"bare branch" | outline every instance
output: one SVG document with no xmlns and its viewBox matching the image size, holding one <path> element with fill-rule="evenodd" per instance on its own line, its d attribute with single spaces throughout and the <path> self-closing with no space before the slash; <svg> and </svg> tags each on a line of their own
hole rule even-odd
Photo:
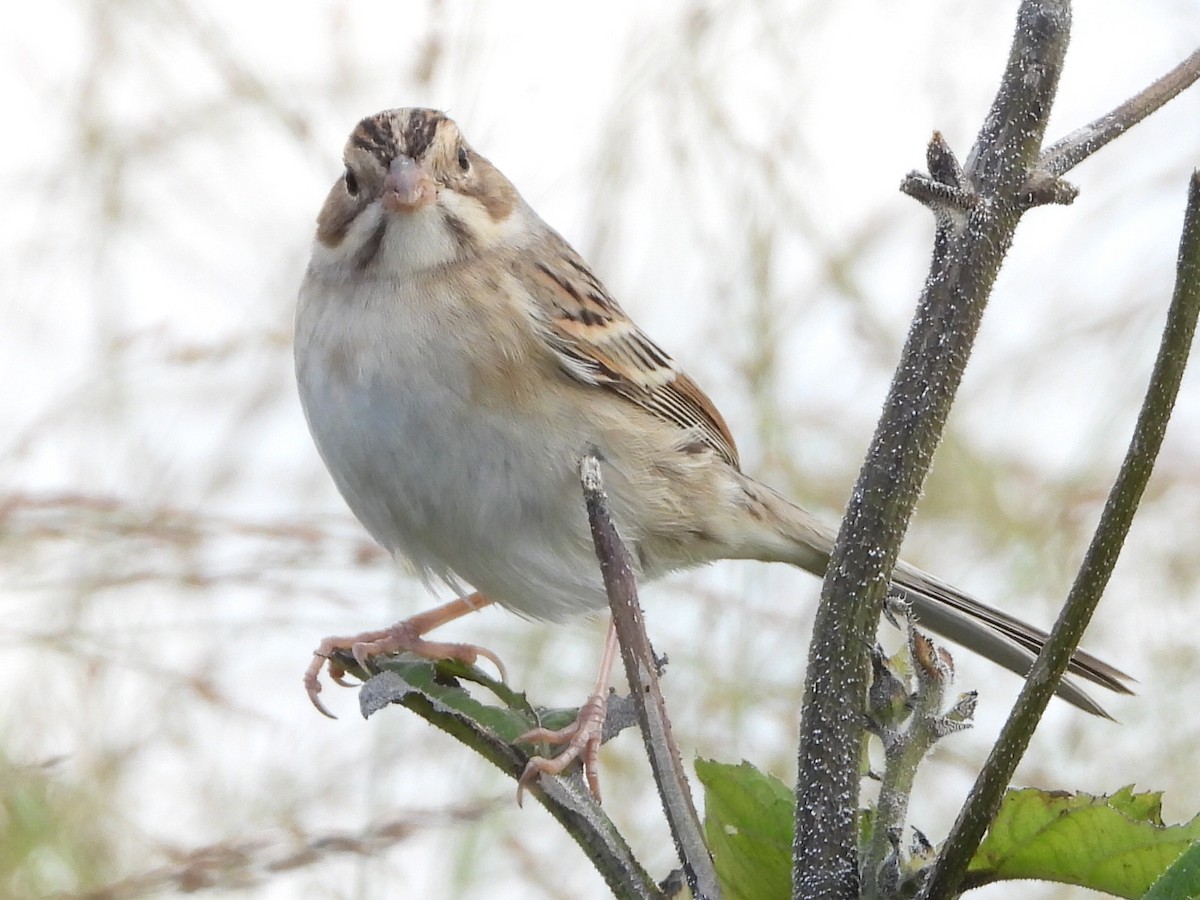
<svg viewBox="0 0 1200 900">
<path fill-rule="evenodd" d="M 1038 168 L 1054 176 L 1061 176 L 1088 157 L 1160 108 L 1200 78 L 1200 48 L 1175 68 L 1136 95 L 1108 113 L 1053 144 L 1042 153 Z"/>
<path fill-rule="evenodd" d="M 1019 193 L 1038 156 L 1069 37 L 1070 12 L 1067 0 L 1026 0 L 1021 6 L 1009 59 L 1001 84 L 961 178 L 980 199 L 963 217 L 938 216 L 933 260 L 885 406 L 850 501 L 827 571 L 809 653 L 799 747 L 793 882 L 793 897 L 854 898 L 860 896 L 857 813 L 869 650 L 899 550 L 968 359 L 990 291 L 1024 208 Z M 941 149 L 934 146 L 935 178 L 958 177 Z"/>
<path fill-rule="evenodd" d="M 674 741 L 658 679 L 657 664 L 645 631 L 643 615 L 638 602 L 636 581 L 627 551 L 611 520 L 603 487 L 599 461 L 593 454 L 581 460 L 581 478 L 595 547 L 608 596 L 629 684 L 651 766 L 678 854 L 693 895 L 708 900 L 719 900 L 721 892 L 677 747 Z"/>
</svg>

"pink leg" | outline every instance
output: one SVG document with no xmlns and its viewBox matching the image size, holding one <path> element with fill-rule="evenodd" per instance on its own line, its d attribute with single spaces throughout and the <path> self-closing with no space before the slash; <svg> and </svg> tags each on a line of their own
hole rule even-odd
<svg viewBox="0 0 1200 900">
<path fill-rule="evenodd" d="M 560 775 L 574 760 L 582 755 L 583 770 L 590 791 L 598 803 L 601 799 L 598 776 L 598 751 L 600 746 L 602 727 L 605 720 L 609 680 L 618 645 L 615 627 L 610 618 L 602 659 L 593 692 L 579 710 L 575 722 L 555 732 L 544 728 L 533 729 L 517 738 L 518 743 L 544 742 L 554 744 L 566 744 L 565 748 L 551 758 L 536 756 L 530 758 L 518 782 L 517 803 L 521 804 L 524 789 L 541 774 Z"/>
<path fill-rule="evenodd" d="M 473 644 L 425 641 L 422 636 L 435 628 L 494 602 L 476 592 L 397 623 L 387 628 L 351 636 L 329 637 L 323 640 L 314 652 L 312 661 L 305 671 L 304 682 L 310 700 L 319 711 L 330 718 L 335 718 L 318 699 L 322 687 L 319 680 L 320 671 L 328 664 L 330 678 L 340 685 L 349 686 L 343 679 L 345 669 L 331 660 L 329 655 L 338 650 L 349 650 L 364 669 L 372 657 L 408 651 L 430 659 L 453 659 L 472 665 L 481 657 L 488 659 L 496 666 L 502 679 L 506 681 L 506 670 L 500 659 L 491 651 Z"/>
</svg>

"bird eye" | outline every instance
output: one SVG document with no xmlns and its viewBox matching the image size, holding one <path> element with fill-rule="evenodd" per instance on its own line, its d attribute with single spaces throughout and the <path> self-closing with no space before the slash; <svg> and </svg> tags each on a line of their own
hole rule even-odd
<svg viewBox="0 0 1200 900">
<path fill-rule="evenodd" d="M 464 172 L 468 170 L 470 166 L 470 163 L 467 151 L 465 147 L 460 146 L 458 150 L 458 155 L 457 157 L 459 166 Z"/>
<path fill-rule="evenodd" d="M 359 193 L 359 185 L 356 177 L 351 169 L 347 168 L 343 176 L 346 190 L 353 197 Z"/>
</svg>

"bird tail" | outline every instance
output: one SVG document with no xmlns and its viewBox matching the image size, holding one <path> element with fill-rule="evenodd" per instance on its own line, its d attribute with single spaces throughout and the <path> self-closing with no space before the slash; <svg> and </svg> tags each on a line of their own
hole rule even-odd
<svg viewBox="0 0 1200 900">
<path fill-rule="evenodd" d="M 1048 637 L 1046 631 L 983 603 L 901 560 L 893 571 L 893 586 L 901 589 L 911 601 L 916 620 L 933 631 L 1023 677 L 1027 675 Z M 1133 679 L 1127 674 L 1086 651 L 1076 649 L 1067 668 L 1070 674 L 1118 693 L 1133 694 L 1129 684 Z M 1076 681 L 1067 676 L 1061 681 L 1057 691 L 1058 695 L 1080 709 L 1105 718 L 1112 718 Z"/>
<path fill-rule="evenodd" d="M 893 570 L 893 592 L 910 601 L 916 622 L 946 638 L 1025 678 L 1048 636 L 1047 632 L 986 604 L 901 560 Z M 741 476 L 748 498 L 770 538 L 760 532 L 756 558 L 763 558 L 764 539 L 773 559 L 790 563 L 822 577 L 826 571 L 835 536 L 834 531 L 807 512 L 747 476 Z M 1132 694 L 1130 676 L 1086 651 L 1076 650 L 1067 669 L 1071 675 L 1122 694 Z M 1056 693 L 1073 705 L 1089 713 L 1106 718 L 1112 717 L 1070 677 L 1062 679 Z"/>
</svg>

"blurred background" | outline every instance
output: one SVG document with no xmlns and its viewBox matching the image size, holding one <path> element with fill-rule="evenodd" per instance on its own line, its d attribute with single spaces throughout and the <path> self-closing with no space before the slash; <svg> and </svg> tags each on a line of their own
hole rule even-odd
<svg viewBox="0 0 1200 900">
<path fill-rule="evenodd" d="M 0 47 L 4 110 L 0 368 L 0 895 L 129 898 L 202 890 L 228 897 L 605 897 L 582 853 L 535 804 L 517 810 L 511 781 L 400 708 L 362 722 L 353 690 L 326 689 L 336 723 L 313 712 L 299 679 L 319 638 L 384 625 L 436 600 L 381 554 L 343 506 L 314 451 L 295 398 L 290 347 L 293 306 L 317 213 L 354 122 L 384 107 L 442 107 L 593 265 L 619 302 L 711 393 L 738 438 L 746 470 L 835 521 L 863 456 L 928 263 L 931 216 L 896 190 L 937 128 L 964 158 L 1004 67 L 1016 3 L 784 0 L 639 3 L 362 2 L 197 4 L 179 0 L 53 1 L 10 9 Z M 912 561 L 1023 617 L 1049 624 L 1068 588 L 1128 440 L 1169 300 L 1188 172 L 1200 163 L 1200 92 L 1194 89 L 1070 174 L 1082 193 L 1073 207 L 1034 210 L 1018 231 L 904 554 Z M 1140 679 L 1137 698 L 1104 698 L 1119 726 L 1054 703 L 1019 772 L 1020 784 L 1108 793 L 1126 784 L 1164 791 L 1169 822 L 1200 811 L 1197 627 L 1200 587 L 1200 373 L 1188 378 L 1152 484 L 1086 644 Z M 747 759 L 791 782 L 801 680 L 818 581 L 782 566 L 727 562 L 644 589 L 650 635 L 671 661 L 664 686 L 685 758 Z M 1200 21 L 1190 0 L 1080 3 L 1050 140 L 1102 114 L 1178 62 L 1200 43 Z M 490 609 L 446 631 L 500 652 L 516 686 L 548 706 L 581 702 L 600 652 L 601 623 L 548 627 Z M 961 687 L 982 691 L 975 730 L 946 740 L 923 770 L 911 820 L 935 841 L 943 837 L 1018 688 L 1018 680 L 958 652 Z M 601 754 L 606 807 L 660 876 L 674 860 L 636 734 L 626 733 Z M 978 892 L 986 898 L 1079 896 L 1079 891 L 1024 884 Z"/>
</svg>

